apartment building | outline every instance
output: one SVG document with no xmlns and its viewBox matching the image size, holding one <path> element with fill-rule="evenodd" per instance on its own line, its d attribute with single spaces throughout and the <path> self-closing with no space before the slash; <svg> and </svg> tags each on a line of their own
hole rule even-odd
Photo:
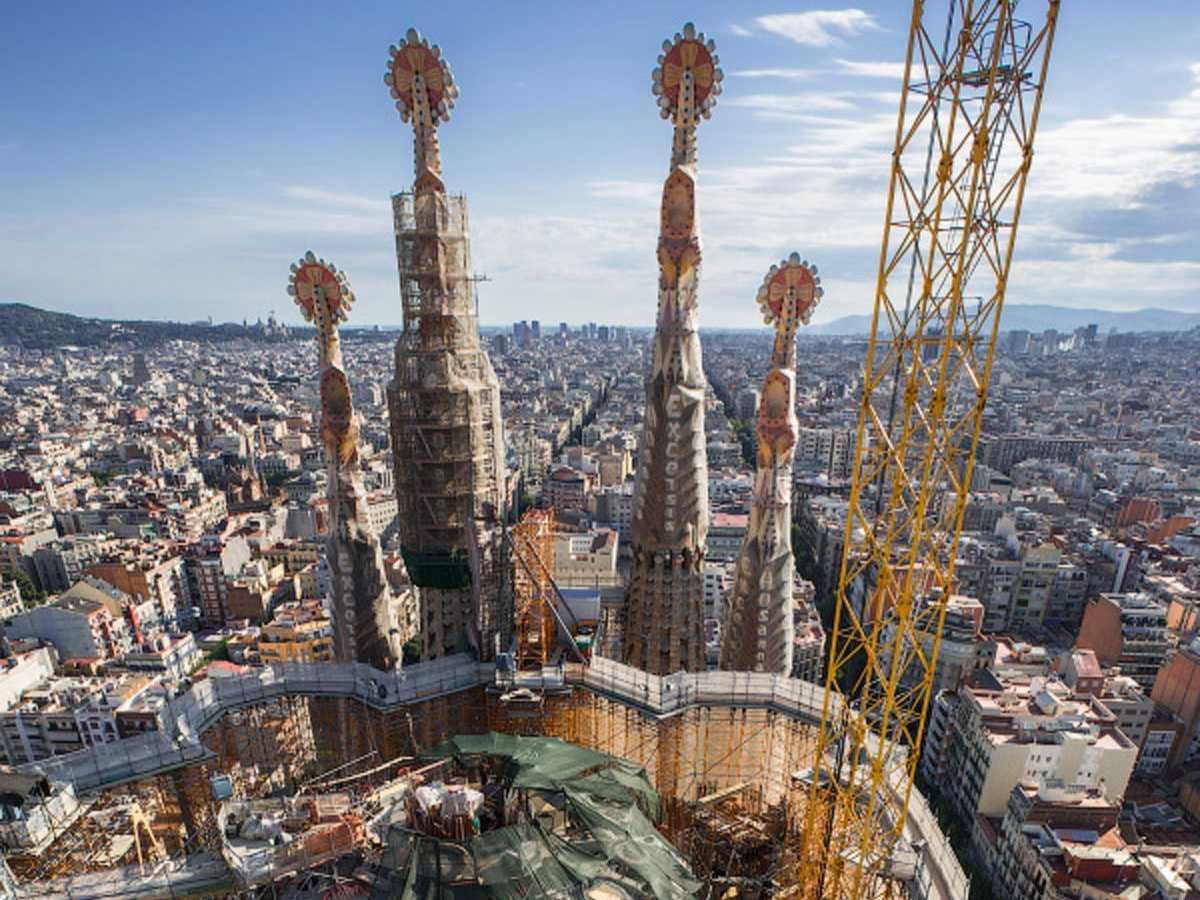
<svg viewBox="0 0 1200 900">
<path fill-rule="evenodd" d="M 9 639 L 25 638 L 34 639 L 53 645 L 60 659 L 103 659 L 118 658 L 133 647 L 133 640 L 119 605 L 111 603 L 98 591 L 87 591 L 92 596 L 83 596 L 84 590 L 74 594 L 65 594 L 46 604 L 27 610 L 4 621 L 2 630 Z"/>
<path fill-rule="evenodd" d="M 1180 735 L 1167 757 L 1167 766 L 1172 768 L 1188 764 L 1194 764 L 1200 757 L 1200 637 L 1174 654 L 1163 667 L 1156 680 L 1150 696 L 1154 701 L 1170 711 L 1180 722 Z"/>
<path fill-rule="evenodd" d="M 1154 701 L 1131 677 L 1119 674 L 1106 673 L 1099 664 L 1094 651 L 1077 649 L 1063 655 L 1058 667 L 1059 676 L 1077 696 L 1092 696 L 1099 700 L 1116 718 L 1117 727 L 1140 749 L 1135 773 L 1143 777 L 1161 772 L 1165 761 L 1157 751 L 1163 741 L 1159 733 L 1164 729 L 1158 725 Z M 1175 729 L 1169 726 L 1166 730 L 1173 736 Z M 1148 742 L 1152 729 L 1155 735 L 1154 739 Z"/>
<path fill-rule="evenodd" d="M 1045 784 L 1055 781 L 1103 789 L 1109 800 L 1120 801 L 1134 769 L 1139 748 L 1118 729 L 1115 715 L 1091 696 L 1075 697 L 1068 686 L 1056 678 L 999 673 L 981 669 L 971 683 L 959 689 L 952 722 L 946 723 L 950 733 L 942 763 L 943 789 L 964 823 L 974 823 L 977 816 L 1002 818 L 1013 787 L 1024 780 Z"/>
<path fill-rule="evenodd" d="M 24 692 L 47 680 L 53 675 L 56 658 L 55 652 L 46 646 L 18 653 L 0 660 L 0 712 L 6 711 L 18 703 Z"/>
<path fill-rule="evenodd" d="M 192 604 L 183 556 L 167 545 L 140 545 L 126 550 L 117 555 L 108 555 L 88 566 L 85 574 L 104 581 L 133 598 L 152 601 L 157 609 L 157 615 L 167 627 L 182 627 L 190 621 Z"/>
<path fill-rule="evenodd" d="M 1075 645 L 1079 649 L 1092 649 L 1103 667 L 1120 667 L 1120 674 L 1132 677 L 1144 691 L 1152 692 L 1159 672 L 1173 649 L 1168 623 L 1167 606 L 1145 594 L 1102 593 L 1088 603 Z"/>
<path fill-rule="evenodd" d="M 1051 543 L 1028 548 L 1022 556 L 1012 589 L 1012 598 L 1008 620 L 1009 627 L 1017 629 L 1038 627 L 1043 623 L 1051 606 L 1051 598 L 1054 590 L 1062 552 Z"/>
<path fill-rule="evenodd" d="M 797 468 L 823 472 L 830 480 L 842 480 L 851 478 L 853 471 L 856 431 L 851 428 L 833 428 L 799 427 L 794 458 Z"/>
<path fill-rule="evenodd" d="M 567 466 L 561 466 L 553 469 L 542 485 L 542 491 L 544 495 L 557 512 L 562 513 L 570 511 L 585 511 L 588 506 L 588 498 L 593 489 L 594 476 Z"/>
<path fill-rule="evenodd" d="M 0 621 L 11 617 L 24 611 L 24 605 L 16 582 L 0 578 Z"/>
<path fill-rule="evenodd" d="M 972 672 L 990 665 L 995 655 L 995 643 L 980 632 L 984 616 L 984 606 L 976 598 L 953 594 L 948 600 L 933 680 L 933 692 L 954 691 L 969 678 Z M 924 678 L 924 670 L 914 661 L 900 676 L 904 686 L 914 687 Z M 885 621 L 884 658 L 890 661 L 890 648 L 893 644 L 896 627 L 889 610 Z M 934 634 L 922 635 L 922 654 L 927 657 L 933 653 Z M 919 606 L 930 609 L 937 601 L 930 596 L 918 601 Z"/>
<path fill-rule="evenodd" d="M 1091 446 L 1087 439 L 1035 434 L 1016 434 L 999 436 L 984 436 L 980 441 L 978 456 L 985 464 L 1007 474 L 1014 465 L 1028 459 L 1034 459 L 1073 463 Z"/>
<path fill-rule="evenodd" d="M 794 640 L 792 677 L 815 683 L 823 683 L 826 636 L 815 601 L 815 588 L 812 582 L 797 577 L 793 590 L 793 610 Z"/>
<path fill-rule="evenodd" d="M 118 722 L 118 710 L 130 707 L 135 699 L 153 683 L 143 675 L 124 674 L 95 678 L 73 677 L 52 677 L 24 691 L 18 702 L 0 713 L 0 754 L 5 764 L 20 765 L 115 741 L 121 737 Z"/>
<path fill-rule="evenodd" d="M 321 602 L 317 600 L 304 600 L 281 604 L 276 610 L 272 621 L 260 628 L 257 644 L 257 650 L 260 661 L 265 665 L 287 662 L 307 662 L 328 661 L 333 659 L 332 636 L 332 623 Z"/>
<path fill-rule="evenodd" d="M 746 535 L 749 517 L 746 513 L 712 512 L 708 534 L 706 559 L 717 561 L 734 561 L 739 554 Z"/>
<path fill-rule="evenodd" d="M 1012 900 L 1055 900 L 1069 896 L 1121 896 L 1125 894 L 1092 894 L 1083 890 L 1086 882 L 1117 887 L 1117 891 L 1137 880 L 1142 867 L 1136 857 L 1128 852 L 1117 826 L 1120 804 L 1096 789 L 1061 785 L 1041 786 L 1025 783 L 1013 787 L 996 838 L 982 862 L 999 896 Z M 1065 893 L 1073 887 L 1081 893 Z"/>
<path fill-rule="evenodd" d="M 192 546 L 187 559 L 189 593 L 198 608 L 201 623 L 208 626 L 222 626 L 229 616 L 228 593 L 228 577 L 236 577 L 252 556 L 249 545 L 244 536 L 237 535 L 226 539 L 208 538 Z"/>
<path fill-rule="evenodd" d="M 617 572 L 618 534 L 614 529 L 605 528 L 576 533 L 568 532 L 557 532 L 554 536 L 554 548 L 553 571 L 555 581 L 561 587 L 611 586 L 621 582 Z"/>
<path fill-rule="evenodd" d="M 94 534 L 70 534 L 38 548 L 33 552 L 31 560 L 38 582 L 45 591 L 55 593 L 64 591 L 83 577 L 88 567 L 102 559 L 118 543 L 112 534 L 102 532 Z"/>
</svg>

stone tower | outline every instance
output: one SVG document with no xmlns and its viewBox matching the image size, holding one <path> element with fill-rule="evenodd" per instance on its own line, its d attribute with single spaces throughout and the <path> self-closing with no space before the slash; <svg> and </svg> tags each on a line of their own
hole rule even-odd
<svg viewBox="0 0 1200 900">
<path fill-rule="evenodd" d="M 426 660 L 470 649 L 486 660 L 511 640 L 511 618 L 502 601 L 502 531 L 505 477 L 499 382 L 479 338 L 469 250 L 467 206 L 464 197 L 447 195 L 441 176 L 437 127 L 448 118 L 458 91 L 441 51 L 410 28 L 403 42 L 390 48 L 386 80 L 403 121 L 410 122 L 414 132 L 415 179 L 411 191 L 393 195 L 394 226 L 405 328 L 395 347 L 395 374 L 387 389 L 402 549 L 408 572 L 420 595 L 421 658 Z"/>
<path fill-rule="evenodd" d="M 306 320 L 315 324 L 320 368 L 320 435 L 327 465 L 329 516 L 327 552 L 333 607 L 334 652 L 338 662 L 364 662 L 383 670 L 392 669 L 402 661 L 402 647 L 407 636 L 401 632 L 398 623 L 410 619 L 399 610 L 388 583 L 378 540 L 370 528 L 358 452 L 359 426 L 341 353 L 338 323 L 345 320 L 354 298 L 343 273 L 310 251 L 292 267 L 288 293 L 293 296 Z"/>
<path fill-rule="evenodd" d="M 793 594 L 795 565 L 791 545 L 792 462 L 798 433 L 795 412 L 795 339 L 798 323 L 807 323 L 821 294 L 816 270 L 794 253 L 778 266 L 772 266 L 757 296 L 766 324 L 774 324 L 775 336 L 769 371 L 763 382 L 757 414 L 756 475 L 747 532 L 737 560 L 719 659 L 722 669 L 761 672 L 789 676 L 792 672 L 794 641 Z"/>
<path fill-rule="evenodd" d="M 706 385 L 697 330 L 698 280 L 701 258 L 698 220 L 695 205 L 696 165 L 696 128 L 701 118 L 708 118 L 723 79 L 713 45 L 689 23 L 672 41 L 666 41 L 652 80 L 662 117 L 674 123 L 670 172 L 663 186 L 657 255 L 660 273 L 652 368 L 646 382 L 646 411 L 639 448 L 632 533 L 633 568 L 625 605 L 624 661 L 653 674 L 703 670 L 706 661 L 703 634 L 703 567 L 709 518 L 704 410 Z"/>
</svg>

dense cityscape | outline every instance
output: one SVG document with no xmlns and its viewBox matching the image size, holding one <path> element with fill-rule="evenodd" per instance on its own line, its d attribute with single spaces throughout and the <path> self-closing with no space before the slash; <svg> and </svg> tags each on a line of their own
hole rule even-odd
<svg viewBox="0 0 1200 900">
<path fill-rule="evenodd" d="M 959 587 L 947 611 L 920 774 L 947 826 L 995 866 L 1046 839 L 1034 821 L 1108 834 L 1113 865 L 1154 867 L 1200 849 L 1200 784 L 1189 776 L 1200 749 L 1200 644 L 1196 645 L 1200 524 L 1195 505 L 1200 458 L 1192 376 L 1200 365 L 1200 339 L 1193 333 L 1099 334 L 1085 327 L 1072 334 L 1005 332 L 965 516 L 957 568 Z M 268 322 L 258 340 L 213 346 L 168 341 L 154 348 L 3 350 L 4 467 L 3 616 L 7 645 L 0 744 L 6 764 L 19 766 L 158 729 L 165 702 L 196 683 L 275 663 L 334 659 L 323 539 L 328 520 L 324 464 L 317 433 L 312 343 Z M 630 553 L 634 455 L 642 412 L 648 333 L 641 329 L 531 323 L 495 330 L 487 340 L 500 382 L 507 454 L 506 502 L 513 512 L 540 502 L 555 511 L 553 578 L 601 645 L 616 638 Z M 793 676 L 820 682 L 851 480 L 861 337 L 801 341 L 792 541 L 798 563 Z M 761 334 L 713 333 L 703 338 L 709 384 L 705 414 L 711 512 L 704 584 L 706 662 L 715 669 L 736 556 L 746 531 L 752 484 L 753 435 L 743 450 L 770 346 Z M 387 577 L 399 596 L 413 592 L 400 554 L 384 393 L 391 369 L 392 335 L 359 330 L 343 341 L 362 423 L 361 453 L 371 527 L 383 546 Z M 1030 778 L 1063 780 L 1054 793 L 1032 790 Z M 1030 727 L 1046 738 L 1017 740 Z"/>
<path fill-rule="evenodd" d="M 12 302 L 0 312 L 0 898 L 429 898 L 1195 900 L 1200 890 L 1200 326 L 1148 310 L 1144 328 L 1102 327 L 1087 310 L 1028 305 L 1008 282 L 1059 3 L 1032 24 L 1013 21 L 1010 0 L 1000 0 L 945 26 L 945 50 L 932 54 L 922 4 L 915 4 L 895 147 L 874 313 L 811 327 L 829 276 L 797 251 L 762 260 L 762 279 L 748 286 L 744 329 L 704 326 L 699 136 L 725 87 L 715 42 L 689 22 L 662 44 L 650 88 L 672 136 L 657 225 L 657 307 L 641 322 L 520 320 L 498 325 L 486 276 L 473 268 L 468 208 L 441 156 L 460 88 L 439 46 L 413 28 L 389 48 L 383 80 L 412 148 L 412 175 L 389 201 L 400 287 L 396 328 L 360 321 L 354 275 L 312 249 L 279 261 L 279 294 L 234 323 L 86 319 Z M 852 15 L 797 13 L 802 42 Z M 1015 327 L 1052 312 L 1055 328 Z"/>
</svg>

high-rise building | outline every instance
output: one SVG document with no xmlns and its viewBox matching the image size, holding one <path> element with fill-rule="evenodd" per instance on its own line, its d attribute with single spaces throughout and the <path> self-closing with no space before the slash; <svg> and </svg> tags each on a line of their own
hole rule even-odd
<svg viewBox="0 0 1200 900">
<path fill-rule="evenodd" d="M 760 398 L 760 392 L 750 387 L 739 392 L 736 399 L 736 417 L 743 422 L 748 423 L 756 419 Z"/>
<path fill-rule="evenodd" d="M 1061 551 L 1051 543 L 1026 549 L 1022 556 L 1019 570 L 1012 588 L 1012 599 L 1009 618 L 1010 625 L 1019 629 L 1040 627 L 1045 619 L 1057 581 L 1057 571 L 1061 558 Z"/>
<path fill-rule="evenodd" d="M 133 354 L 132 363 L 132 377 L 135 385 L 142 385 L 151 380 L 151 375 L 144 352 L 137 352 Z"/>
<path fill-rule="evenodd" d="M 797 436 L 795 408 L 796 328 L 808 320 L 820 294 L 819 282 L 810 266 L 794 253 L 779 266 L 772 266 L 757 296 L 764 318 L 775 324 L 774 348 L 757 407 L 757 446 L 755 482 L 746 536 L 738 555 L 727 621 L 723 632 L 720 663 L 723 669 L 791 675 L 794 649 L 793 592 L 795 568 L 790 535 L 791 524 L 792 462 Z"/>
<path fill-rule="evenodd" d="M 412 28 L 398 47 L 391 47 L 386 80 L 403 120 L 413 124 L 416 174 L 412 190 L 392 197 L 404 325 L 395 350 L 395 373 L 388 394 L 402 552 L 412 581 L 420 593 L 422 660 L 470 649 L 488 659 L 499 641 L 506 648 L 510 622 L 502 607 L 501 591 L 504 460 L 499 383 L 480 338 L 472 288 L 466 200 L 446 193 L 441 176 L 437 126 L 447 119 L 458 93 L 446 61 Z"/>
<path fill-rule="evenodd" d="M 367 663 L 385 671 L 403 662 L 403 645 L 410 636 L 399 625 L 412 619 L 400 611 L 387 580 L 380 544 L 372 527 L 359 459 L 359 424 L 341 354 L 338 323 L 345 320 L 354 298 L 343 273 L 310 251 L 293 267 L 289 289 L 306 319 L 315 324 L 320 366 L 321 438 L 327 469 L 329 523 L 326 555 L 332 600 L 333 654 L 338 661 Z"/>
<path fill-rule="evenodd" d="M 698 280 L 701 260 L 699 229 L 695 205 L 696 169 L 696 126 L 714 105 L 722 77 L 712 48 L 690 23 L 669 44 L 654 77 L 654 89 L 663 117 L 673 121 L 674 135 L 670 172 L 663 186 L 658 246 L 659 296 L 652 366 L 646 381 L 646 413 L 639 447 L 632 543 L 633 563 L 625 610 L 624 655 L 626 663 L 660 676 L 680 670 L 699 671 L 705 667 L 703 616 L 705 551 L 709 515 L 704 414 L 706 384 L 697 329 Z"/>
<path fill-rule="evenodd" d="M 946 604 L 932 686 L 935 694 L 942 691 L 954 691 L 970 677 L 972 673 L 991 664 L 995 654 L 995 642 L 980 632 L 984 616 L 984 606 L 975 598 L 959 595 L 951 595 Z M 915 689 L 923 676 L 910 650 L 913 637 L 896 635 L 897 628 L 894 611 L 890 610 L 885 614 L 882 626 L 885 630 L 884 659 L 891 661 L 893 646 L 902 647 L 910 662 L 901 674 L 899 684 L 906 689 Z M 935 634 L 926 632 L 917 636 L 922 655 L 928 657 L 932 652 Z M 937 602 L 936 596 L 924 596 L 917 600 L 923 609 Z"/>
</svg>

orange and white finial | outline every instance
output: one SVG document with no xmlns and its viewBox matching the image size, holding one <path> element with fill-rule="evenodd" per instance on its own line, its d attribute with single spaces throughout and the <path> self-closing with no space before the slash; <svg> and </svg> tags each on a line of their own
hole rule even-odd
<svg viewBox="0 0 1200 900">
<path fill-rule="evenodd" d="M 795 252 L 785 259 L 780 264 L 771 266 L 757 295 L 757 300 L 765 324 L 778 326 L 784 323 L 808 324 L 813 310 L 823 295 L 823 290 L 816 266 L 803 259 Z M 784 304 L 790 298 L 792 306 L 786 309 Z"/>
<path fill-rule="evenodd" d="M 356 299 L 349 286 L 344 272 L 340 272 L 332 263 L 317 257 L 309 250 L 301 259 L 291 265 L 287 293 L 294 298 L 306 321 L 334 325 L 347 319 L 350 307 Z"/>
<path fill-rule="evenodd" d="M 410 28 L 399 45 L 390 46 L 386 72 L 384 78 L 402 120 L 412 124 L 414 135 L 414 193 L 443 192 L 437 131 L 438 124 L 448 121 L 458 93 L 450 67 L 442 57 L 440 47 L 432 45 L 415 30 Z"/>
<path fill-rule="evenodd" d="M 403 121 L 407 122 L 427 111 L 429 125 L 435 126 L 449 120 L 449 114 L 459 93 L 449 66 L 442 56 L 437 44 L 432 45 L 415 29 L 409 28 L 403 41 L 389 47 L 389 57 L 384 78 Z"/>
<path fill-rule="evenodd" d="M 689 22 L 671 40 L 663 41 L 663 52 L 658 58 L 659 66 L 652 71 L 652 93 L 657 97 L 662 119 L 675 119 L 678 124 L 694 126 L 702 119 L 708 119 L 722 89 L 723 71 L 718 67 L 719 59 L 715 52 L 715 44 Z"/>
</svg>

